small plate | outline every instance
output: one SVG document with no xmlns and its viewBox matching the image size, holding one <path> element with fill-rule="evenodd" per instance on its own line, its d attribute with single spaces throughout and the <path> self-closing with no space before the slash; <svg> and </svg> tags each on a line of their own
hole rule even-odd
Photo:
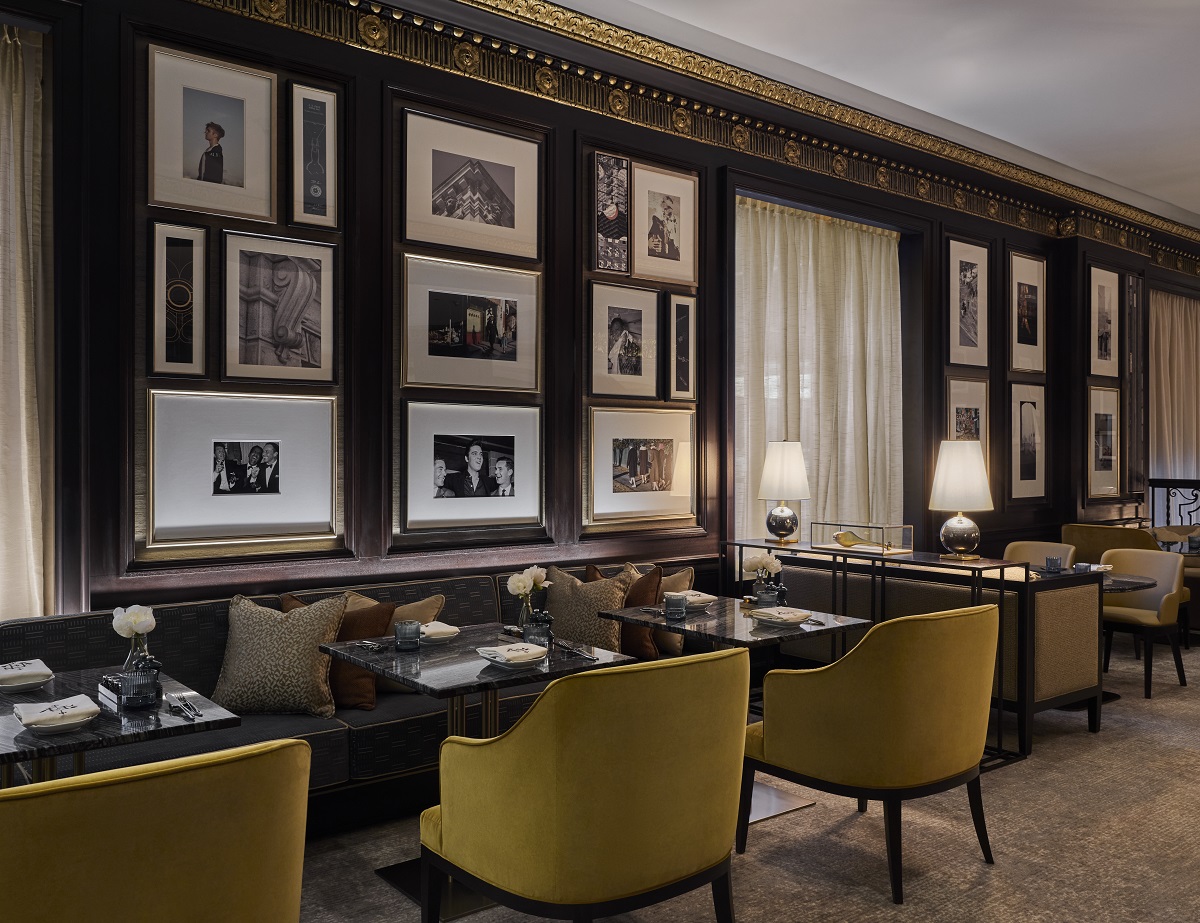
<svg viewBox="0 0 1200 923">
<path fill-rule="evenodd" d="M 46 679 L 32 681 L 23 683 L 0 685 L 0 693 L 15 693 L 35 690 L 44 686 L 53 680 L 53 675 Z"/>
<path fill-rule="evenodd" d="M 548 652 L 541 657 L 533 660 L 528 660 L 516 662 L 511 662 L 494 657 L 483 653 L 481 649 L 477 649 L 477 653 L 490 664 L 507 670 L 521 670 L 536 667 L 543 663 L 548 655 Z"/>
<path fill-rule="evenodd" d="M 83 718 L 77 719 L 71 722 L 44 727 L 26 727 L 25 729 L 39 736 L 49 736 L 68 733 L 82 729 L 97 717 L 94 715 Z"/>
<path fill-rule="evenodd" d="M 447 643 L 458 637 L 458 634 L 439 637 L 427 637 L 423 635 L 419 638 L 422 645 L 439 645 Z"/>
</svg>

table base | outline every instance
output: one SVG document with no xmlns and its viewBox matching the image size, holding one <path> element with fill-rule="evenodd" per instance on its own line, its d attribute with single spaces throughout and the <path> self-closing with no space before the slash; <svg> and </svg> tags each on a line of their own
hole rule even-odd
<svg viewBox="0 0 1200 923">
<path fill-rule="evenodd" d="M 754 783 L 749 823 L 754 823 L 797 810 L 813 806 L 816 802 L 760 781 L 756 779 Z"/>
<path fill-rule="evenodd" d="M 1089 706 L 1089 701 L 1082 701 L 1056 707 L 1056 710 L 1061 710 L 1074 712 L 1086 710 Z M 1109 691 L 1102 691 L 1102 704 L 1107 704 L 1117 701 L 1121 699 L 1121 695 L 1117 693 Z"/>
<path fill-rule="evenodd" d="M 462 884 L 451 879 L 446 882 L 443 890 L 441 912 L 441 921 L 451 921 L 480 911 L 496 905 L 492 901 L 472 891 Z M 420 858 L 406 860 L 390 866 L 377 869 L 376 874 L 419 906 L 421 901 L 420 870 Z"/>
</svg>

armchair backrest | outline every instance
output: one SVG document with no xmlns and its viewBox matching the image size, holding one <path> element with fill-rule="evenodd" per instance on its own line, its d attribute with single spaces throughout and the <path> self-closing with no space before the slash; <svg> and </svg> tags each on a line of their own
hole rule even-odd
<svg viewBox="0 0 1200 923">
<path fill-rule="evenodd" d="M 952 777 L 980 763 L 986 738 L 998 634 L 998 608 L 994 604 L 893 619 L 873 626 L 856 647 L 840 660 L 817 670 L 768 672 L 764 684 L 764 753 L 768 761 L 814 778 L 857 787 L 911 787 Z"/>
<path fill-rule="evenodd" d="M 1075 563 L 1076 553 L 1076 547 L 1070 544 L 1038 541 L 1018 541 L 1009 543 L 1004 552 L 1003 559 L 1043 566 L 1047 557 L 1052 556 L 1060 557 L 1065 568 L 1069 568 Z"/>
<path fill-rule="evenodd" d="M 1130 548 L 1160 551 L 1160 547 L 1152 535 L 1144 529 L 1085 523 L 1068 523 L 1061 526 L 1061 538 L 1063 543 L 1075 545 L 1078 562 L 1101 563 L 1101 557 L 1106 550 L 1117 548 Z"/>
<path fill-rule="evenodd" d="M 1157 581 L 1156 586 L 1149 589 L 1105 595 L 1104 601 L 1106 605 L 1158 611 L 1161 624 L 1173 624 L 1177 619 L 1183 579 L 1183 555 L 1173 552 L 1121 548 L 1108 550 L 1103 554 L 1101 564 L 1112 564 L 1114 572 L 1133 574 L 1152 578 Z"/>
<path fill-rule="evenodd" d="M 282 740 L 0 790 L 0 827 L 10 848 L 0 866 L 0 885 L 6 919 L 36 923 L 67 920 L 190 921 L 241 920 L 295 922 L 299 916 L 311 747 L 301 740 Z"/>
</svg>

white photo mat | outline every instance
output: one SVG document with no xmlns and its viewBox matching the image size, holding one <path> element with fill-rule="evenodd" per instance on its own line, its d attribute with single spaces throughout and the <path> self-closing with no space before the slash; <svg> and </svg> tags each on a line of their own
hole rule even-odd
<svg viewBox="0 0 1200 923">
<path fill-rule="evenodd" d="M 148 548 L 171 544 L 201 544 L 272 539 L 330 538 L 334 536 L 336 492 L 336 398 L 331 396 L 271 396 L 209 392 L 182 392 L 151 389 L 148 394 L 149 496 Z M 215 496 L 213 492 L 213 442 L 278 442 L 278 493 L 255 493 Z"/>
<path fill-rule="evenodd" d="M 1088 498 L 1114 497 L 1120 495 L 1120 393 L 1118 389 L 1090 387 L 1089 394 L 1087 441 L 1089 454 L 1088 463 Z"/>
<path fill-rule="evenodd" d="M 149 164 L 150 204 L 172 206 L 203 212 L 268 221 L 275 221 L 276 75 L 151 44 L 149 48 Z M 227 134 L 219 140 L 225 153 L 225 178 L 220 184 L 197 179 L 202 154 L 208 149 L 205 133 L 208 121 L 220 123 Z"/>
<path fill-rule="evenodd" d="M 695 175 L 663 169 L 635 162 L 632 167 L 631 227 L 630 248 L 632 255 L 632 276 L 643 279 L 674 282 L 693 286 L 697 283 L 698 216 L 698 179 Z M 664 249 L 662 242 L 664 225 L 661 205 L 664 201 L 672 203 L 671 214 L 665 222 L 665 232 L 678 251 Z"/>
<path fill-rule="evenodd" d="M 1016 253 L 1011 253 L 1010 319 L 1011 369 L 1045 372 L 1046 309 L 1045 260 Z"/>
<path fill-rule="evenodd" d="M 338 223 L 338 102 L 336 93 L 294 83 L 291 88 L 292 102 L 292 216 L 294 222 L 335 228 Z"/>
<path fill-rule="evenodd" d="M 956 240 L 949 239 L 949 296 L 948 305 L 950 362 L 956 364 L 988 366 L 988 252 L 987 248 Z"/>
<path fill-rule="evenodd" d="M 225 238 L 225 374 L 234 377 L 332 382 L 334 347 L 334 246 L 227 232 Z M 306 356 L 309 364 L 295 364 Z M 314 261 L 316 279 L 310 270 Z"/>
<path fill-rule="evenodd" d="M 405 294 L 403 328 L 405 335 L 404 385 L 515 391 L 538 391 L 540 384 L 541 329 L 541 273 L 507 269 L 434 258 L 405 255 Z M 467 331 L 456 346 L 434 347 L 431 336 L 435 309 L 430 295 L 473 296 L 515 307 L 515 337 L 505 337 L 499 354 L 516 359 L 459 356 L 447 354 L 456 350 L 467 352 L 470 348 L 471 331 Z M 433 354 L 436 347 L 444 354 Z"/>
<path fill-rule="evenodd" d="M 667 373 L 669 378 L 668 395 L 671 400 L 697 400 L 698 354 L 696 336 L 697 329 L 696 298 L 673 295 L 668 296 L 667 322 L 670 351 Z"/>
<path fill-rule="evenodd" d="M 540 145 L 535 142 L 464 124 L 410 112 L 406 116 L 405 235 L 408 239 L 534 259 L 539 255 L 538 241 L 540 221 Z M 512 226 L 434 214 L 434 186 L 435 151 L 460 159 L 479 161 L 484 170 L 496 173 L 498 184 L 510 199 L 512 208 Z M 507 179 L 511 171 L 511 195 Z"/>
<path fill-rule="evenodd" d="M 203 374 L 205 370 L 206 344 L 206 228 L 155 223 L 153 237 L 154 271 L 150 310 L 152 321 L 152 371 L 156 374 Z M 178 309 L 182 307 L 191 312 L 191 343 L 192 357 L 190 361 L 168 359 L 169 342 L 181 318 L 172 318 L 169 306 Z"/>
<path fill-rule="evenodd" d="M 631 521 L 694 518 L 696 509 L 695 492 L 695 410 L 611 409 L 590 408 L 589 425 L 589 452 L 584 471 L 586 491 L 585 524 L 627 520 Z M 672 441 L 668 489 L 655 490 L 617 490 L 615 481 L 620 466 L 616 464 L 614 444 L 616 440 Z"/>
<path fill-rule="evenodd" d="M 406 501 L 404 521 L 407 529 L 427 529 L 500 525 L 537 525 L 542 523 L 542 458 L 541 409 L 534 407 L 409 402 L 407 409 L 407 450 L 404 476 Z M 500 438 L 512 440 L 514 468 L 514 496 L 468 496 L 436 497 L 434 479 L 435 441 L 437 437 Z"/>
<path fill-rule="evenodd" d="M 989 458 L 988 385 L 987 380 L 949 378 L 947 384 L 947 440 L 979 440 L 985 461 Z"/>
<path fill-rule="evenodd" d="M 658 396 L 658 314 L 659 294 L 655 291 L 593 282 L 592 287 L 592 331 L 591 336 L 592 394 L 652 398 Z"/>
<path fill-rule="evenodd" d="M 1089 343 L 1090 375 L 1118 377 L 1120 373 L 1119 352 L 1120 279 L 1117 273 L 1092 267 L 1090 277 Z"/>
<path fill-rule="evenodd" d="M 1025 385 L 1013 384 L 1011 388 L 1011 432 L 1010 475 L 1011 495 L 1013 499 L 1045 497 L 1045 454 L 1047 445 L 1045 438 L 1045 387 L 1038 385 Z"/>
</svg>

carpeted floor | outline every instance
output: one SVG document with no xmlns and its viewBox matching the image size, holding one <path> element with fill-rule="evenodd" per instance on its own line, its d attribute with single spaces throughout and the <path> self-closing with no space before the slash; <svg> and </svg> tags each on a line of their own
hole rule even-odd
<svg viewBox="0 0 1200 923">
<path fill-rule="evenodd" d="M 746 854 L 734 858 L 734 896 L 739 923 L 787 923 L 791 921 L 963 921 L 1196 923 L 1200 918 L 1200 689 L 1178 687 L 1168 649 L 1156 649 L 1154 699 L 1142 698 L 1142 664 L 1133 660 L 1130 642 L 1118 637 L 1105 687 L 1123 696 L 1105 707 L 1101 734 L 1087 733 L 1085 712 L 1045 711 L 1036 718 L 1034 754 L 1024 761 L 984 774 L 983 794 L 996 865 L 984 865 L 973 831 L 964 788 L 904 805 L 905 906 L 890 903 L 880 804 L 872 803 L 866 816 L 857 814 L 853 801 L 815 792 L 816 806 L 752 825 Z M 311 837 L 306 852 L 302 921 L 416 921 L 419 909 L 376 876 L 372 869 L 418 854 L 418 823 L 416 816 Z M 617 919 L 650 923 L 714 920 L 709 890 L 705 889 Z M 467 918 L 476 923 L 506 923 L 531 917 L 494 907 Z M 1184 651 L 1187 674 L 1200 685 L 1200 650 Z"/>
</svg>

